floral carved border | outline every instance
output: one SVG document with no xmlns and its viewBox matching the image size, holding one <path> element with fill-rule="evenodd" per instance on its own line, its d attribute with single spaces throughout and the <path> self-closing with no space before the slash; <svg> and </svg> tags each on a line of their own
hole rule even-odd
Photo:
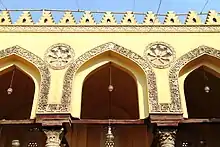
<svg viewBox="0 0 220 147">
<path fill-rule="evenodd" d="M 210 47 L 205 46 L 201 46 L 189 52 L 182 56 L 174 63 L 169 72 L 169 76 L 171 96 L 171 103 L 166 109 L 173 112 L 182 112 L 181 102 L 180 95 L 178 79 L 180 70 L 186 65 L 192 61 L 204 55 L 207 55 L 220 59 L 220 51 Z"/>
<path fill-rule="evenodd" d="M 0 59 L 11 56 L 11 55 L 15 55 L 20 57 L 24 59 L 34 65 L 39 71 L 41 75 L 41 79 L 40 86 L 38 104 L 38 112 L 43 112 L 46 110 L 48 99 L 49 90 L 50 80 L 50 73 L 48 68 L 44 61 L 39 57 L 25 49 L 24 49 L 19 46 L 14 46 L 0 51 Z"/>
<path fill-rule="evenodd" d="M 186 24 L 180 25 L 146 25 L 142 24 L 136 25 L 120 25 L 122 24 L 116 25 L 60 25 L 56 24 L 54 25 L 0 25 L 0 32 L 47 32 L 51 33 L 52 32 L 61 32 L 59 33 L 68 32 L 66 33 L 75 32 L 96 32 L 94 33 L 101 32 L 122 32 L 120 33 L 127 32 L 145 33 L 154 32 L 159 32 L 157 33 L 166 32 L 177 32 L 181 33 L 186 32 L 190 33 L 197 32 L 202 32 L 200 33 L 207 32 L 220 32 L 220 26 L 218 25 L 184 25 Z"/>
<path fill-rule="evenodd" d="M 63 89 L 62 103 L 60 107 L 65 109 L 65 111 L 69 111 L 70 107 L 71 95 L 72 83 L 74 76 L 79 68 L 86 62 L 94 57 L 103 53 L 107 51 L 110 51 L 115 52 L 132 61 L 142 68 L 146 75 L 147 79 L 148 89 L 149 103 L 150 111 L 153 112 L 158 111 L 159 107 L 158 106 L 157 89 L 156 84 L 156 78 L 155 74 L 147 61 L 139 55 L 132 51 L 116 44 L 111 42 L 108 43 L 104 44 L 103 44 L 90 50 L 86 52 L 75 60 L 70 66 L 66 72 L 65 77 Z"/>
</svg>

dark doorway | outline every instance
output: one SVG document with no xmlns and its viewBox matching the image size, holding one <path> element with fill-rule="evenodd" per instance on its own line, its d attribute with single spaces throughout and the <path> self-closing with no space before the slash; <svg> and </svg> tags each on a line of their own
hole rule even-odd
<svg viewBox="0 0 220 147">
<path fill-rule="evenodd" d="M 35 89 L 35 86 L 33 80 L 16 66 L 13 66 L 0 73 L 0 119 L 13 120 L 15 120 L 30 119 Z M 10 86 L 13 90 L 11 94 L 8 94 L 8 91 L 7 91 Z"/>
<path fill-rule="evenodd" d="M 108 118 L 115 119 L 139 119 L 138 98 L 137 90 L 137 86 L 136 82 L 132 76 L 124 70 L 112 63 L 110 63 L 102 66 L 89 75 L 84 82 L 83 88 L 82 101 L 81 118 L 84 119 L 110 119 Z M 111 78 L 112 84 L 114 88 L 110 95 L 108 90 L 110 78 L 110 67 L 111 69 Z"/>
<path fill-rule="evenodd" d="M 184 84 L 184 89 L 187 107 L 188 113 L 189 118 L 220 118 L 220 112 L 219 114 L 220 108 L 219 106 L 220 102 L 220 90 L 219 88 L 220 84 L 220 80 L 217 73 L 209 68 L 205 66 L 201 66 L 190 73 L 186 78 Z"/>
</svg>

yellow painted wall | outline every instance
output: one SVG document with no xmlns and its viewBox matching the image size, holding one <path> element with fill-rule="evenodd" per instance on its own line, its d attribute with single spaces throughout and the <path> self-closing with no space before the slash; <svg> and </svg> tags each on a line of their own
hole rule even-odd
<svg viewBox="0 0 220 147">
<path fill-rule="evenodd" d="M 0 45 L 0 50 L 2 50 L 13 46 L 18 45 L 26 49 L 35 54 L 43 59 L 45 51 L 52 45 L 59 43 L 64 43 L 70 45 L 74 49 L 75 55 L 74 59 L 75 59 L 87 51 L 100 45 L 109 42 L 113 42 L 117 44 L 133 51 L 142 56 L 145 49 L 148 44 L 158 41 L 162 41 L 171 45 L 174 49 L 176 53 L 176 59 L 193 49 L 194 49 L 202 45 L 210 46 L 216 49 L 220 49 L 220 33 L 180 33 L 181 32 L 175 33 L 151 33 L 146 32 L 144 33 L 125 33 L 121 32 L 115 33 L 76 33 L 78 32 L 71 33 L 65 32 L 67 33 L 30 33 L 17 33 L 7 33 L 1 32 L 0 35 L 1 44 Z M 63 80 L 66 69 L 62 70 L 54 70 L 50 69 L 51 75 L 51 84 L 49 98 L 49 103 L 60 103 L 62 92 Z M 158 98 L 160 103 L 165 103 L 170 102 L 170 92 L 168 80 L 168 76 L 169 68 L 162 69 L 158 69 L 154 68 L 155 73 L 157 78 Z M 71 111 L 74 116 L 79 114 L 78 110 L 74 111 L 78 107 L 72 107 Z M 187 116 L 186 108 L 184 106 L 184 115 Z M 182 96 L 182 104 L 186 104 L 184 102 L 183 93 Z M 138 108 L 142 111 L 144 111 L 144 108 Z M 4 65 L 0 65 L 2 67 Z M 144 113 L 149 111 L 145 111 Z"/>
</svg>

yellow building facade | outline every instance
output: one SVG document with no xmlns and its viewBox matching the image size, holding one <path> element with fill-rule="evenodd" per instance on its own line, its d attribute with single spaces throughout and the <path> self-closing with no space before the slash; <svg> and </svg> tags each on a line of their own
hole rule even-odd
<svg viewBox="0 0 220 147">
<path fill-rule="evenodd" d="M 220 33 L 220 14 L 214 11 L 209 11 L 204 22 L 196 12 L 191 11 L 187 14 L 184 24 L 179 20 L 178 15 L 171 11 L 164 15 L 164 22 L 160 21 L 154 13 L 150 12 L 143 14 L 143 23 L 138 23 L 135 17 L 136 13 L 132 12 L 125 12 L 119 24 L 115 18 L 114 13 L 104 11 L 101 21 L 97 22 L 94 18 L 95 12 L 85 11 L 78 23 L 72 14 L 78 12 L 65 11 L 63 17 L 56 23 L 50 11 L 44 10 L 38 22 L 33 22 L 30 11 L 25 11 L 13 24 L 10 15 L 10 11 L 2 11 L 0 18 L 0 36 L 1 40 L 0 55 L 0 70 L 1 116 L 0 122 L 1 126 L 0 146 L 46 146 L 51 147 L 68 146 L 72 147 L 115 146 L 119 147 L 128 146 L 132 147 L 141 146 L 150 147 L 157 146 L 166 147 L 198 145 L 204 146 L 207 144 L 212 147 L 220 145 L 216 138 L 208 136 L 199 136 L 212 130 L 213 124 L 218 129 L 217 96 L 218 90 L 219 65 L 220 53 L 219 49 Z M 192 131 L 196 136 L 186 137 Z M 197 130 L 204 130 L 202 134 Z M 205 122 L 204 126 L 200 125 Z"/>
</svg>

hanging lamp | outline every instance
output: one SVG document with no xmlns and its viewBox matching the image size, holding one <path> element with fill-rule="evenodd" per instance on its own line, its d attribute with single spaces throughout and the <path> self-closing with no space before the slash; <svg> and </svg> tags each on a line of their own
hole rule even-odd
<svg viewBox="0 0 220 147">
<path fill-rule="evenodd" d="M 208 79 L 207 75 L 206 75 L 204 67 L 203 68 L 203 74 L 205 82 L 204 90 L 207 94 L 208 93 L 210 92 L 210 88 L 207 83 Z"/>
<path fill-rule="evenodd" d="M 16 68 L 15 65 L 13 70 L 11 79 L 9 87 L 7 90 L 7 94 L 10 95 L 12 94 L 13 90 L 13 88 L 12 88 L 14 77 Z"/>
<path fill-rule="evenodd" d="M 112 78 L 111 67 L 111 63 L 110 61 L 109 68 L 109 84 L 108 88 L 109 96 L 109 113 L 108 111 L 109 115 L 108 113 L 109 119 L 109 123 L 106 136 L 105 147 L 114 147 L 114 136 L 112 132 L 111 123 L 110 121 L 111 117 L 111 93 L 114 89 L 114 88 L 112 84 Z"/>
</svg>

